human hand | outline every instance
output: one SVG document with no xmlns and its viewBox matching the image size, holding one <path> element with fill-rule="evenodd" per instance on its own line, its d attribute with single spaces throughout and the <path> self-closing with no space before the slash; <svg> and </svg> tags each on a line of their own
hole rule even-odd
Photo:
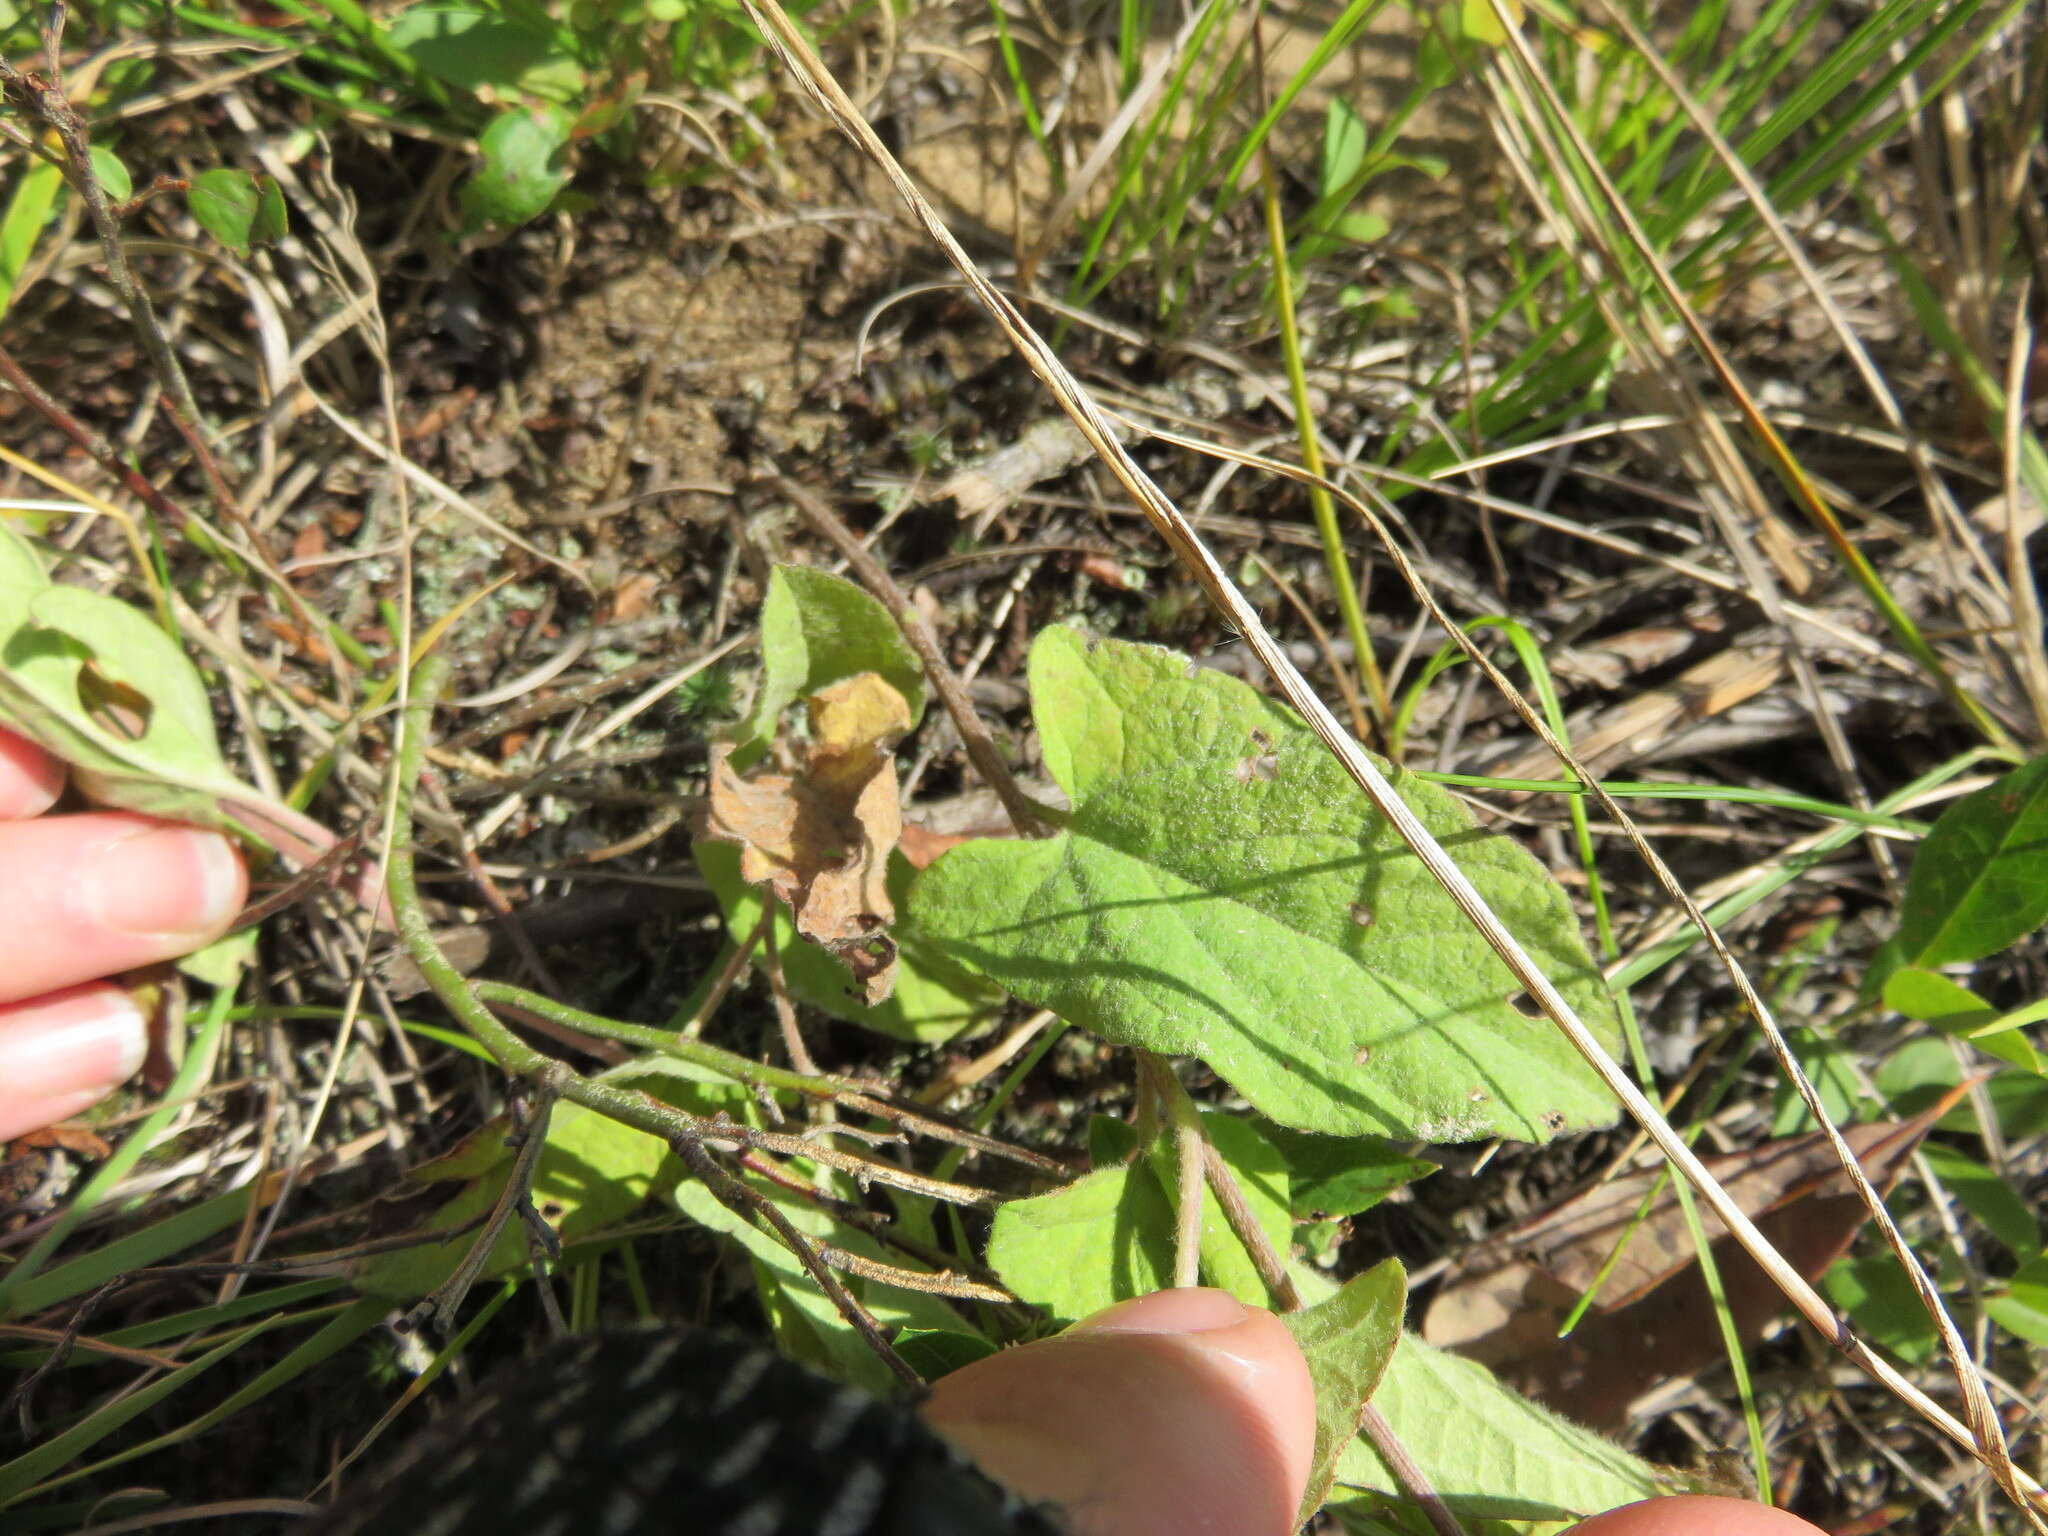
<svg viewBox="0 0 2048 1536">
<path fill-rule="evenodd" d="M 242 859 L 222 835 L 126 812 L 97 811 L 47 816 L 64 787 L 63 765 L 17 736 L 0 729 L 0 1142 L 83 1110 L 135 1073 L 147 1053 L 147 1021 L 125 990 L 101 978 L 191 953 L 224 934 L 245 902 L 247 883 Z"/>
<path fill-rule="evenodd" d="M 939 1379 L 924 1406 L 925 1419 L 995 1479 L 1027 1496 L 1060 1505 L 1078 1536 L 1165 1536 L 1208 1531 L 1221 1536 L 1287 1536 L 1311 1469 L 1315 1408 L 1306 1364 L 1280 1320 L 1215 1289 L 1183 1289 L 1154 1293 L 1100 1312 L 1055 1338 L 1004 1351 Z M 1677 1496 L 1639 1503 L 1585 1520 L 1569 1536 L 1817 1536 L 1817 1528 L 1791 1514 L 1741 1500 Z"/>
</svg>

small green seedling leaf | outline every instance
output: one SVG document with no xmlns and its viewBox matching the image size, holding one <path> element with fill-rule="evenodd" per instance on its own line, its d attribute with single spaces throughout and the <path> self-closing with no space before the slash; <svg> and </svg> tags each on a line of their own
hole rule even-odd
<svg viewBox="0 0 2048 1536">
<path fill-rule="evenodd" d="M 93 174 L 109 198 L 116 202 L 125 202 L 133 196 L 133 184 L 131 175 L 125 165 L 113 151 L 101 145 L 94 145 L 89 148 L 89 159 Z"/>
<path fill-rule="evenodd" d="M 1937 820 L 1917 852 L 1901 904 L 1899 938 L 1902 963 L 1930 969 L 1993 955 L 2048 922 L 2048 757 L 2041 757 L 1950 805 Z"/>
<path fill-rule="evenodd" d="M 1049 769 L 1075 802 L 1066 830 L 1045 841 L 982 839 L 953 848 L 917 878 L 908 910 L 920 934 L 1017 995 L 1120 1044 L 1202 1059 L 1271 1120 L 1299 1129 L 1453 1142 L 1497 1135 L 1536 1141 L 1614 1122 L 1617 1108 L 1602 1083 L 1547 1021 L 1520 1011 L 1518 984 L 1453 903 L 1296 716 L 1237 681 L 1160 648 L 1088 639 L 1071 627 L 1042 632 L 1029 662 L 1034 713 Z M 1452 795 L 1389 767 L 1398 791 L 1601 1039 L 1619 1049 L 1619 1018 L 1560 887 L 1518 843 L 1482 832 Z"/>
<path fill-rule="evenodd" d="M 1308 1363 L 1317 1402 L 1314 1466 L 1296 1524 L 1306 1524 L 1327 1501 L 1341 1458 L 1357 1434 L 1363 1409 L 1375 1393 L 1400 1343 L 1406 1295 L 1406 1276 L 1398 1261 L 1390 1258 L 1350 1280 L 1337 1293 L 1306 1309 L 1281 1317 Z"/>
<path fill-rule="evenodd" d="M 1554 1521 L 1580 1518 L 1668 1491 L 1650 1466 L 1612 1442 L 1556 1416 L 1500 1383 L 1483 1365 L 1432 1347 L 1413 1334 L 1403 1335 L 1373 1399 L 1426 1477 L 1456 1514 L 1481 1518 Z M 1374 1451 L 1362 1440 L 1353 1440 L 1340 1461 L 1337 1482 L 1342 1485 L 1399 1495 L 1399 1486 Z"/>
<path fill-rule="evenodd" d="M 542 213 L 571 177 L 566 155 L 573 118 L 563 109 L 550 104 L 520 107 L 498 114 L 485 129 L 478 142 L 482 162 L 462 190 L 462 204 L 470 223 L 524 224 Z"/>
<path fill-rule="evenodd" d="M 1285 1160 L 1291 1177 L 1290 1200 L 1293 1216 L 1303 1219 L 1354 1215 L 1370 1209 L 1403 1186 L 1438 1171 L 1440 1164 L 1407 1155 L 1397 1145 L 1376 1136 L 1336 1137 L 1295 1131 L 1279 1126 L 1260 1127 Z"/>
<path fill-rule="evenodd" d="M 942 949 L 925 939 L 911 922 L 901 918 L 891 934 L 898 946 L 896 980 L 892 995 L 874 1006 L 862 1002 L 842 960 L 797 935 L 786 907 L 777 902 L 775 920 L 778 951 L 791 995 L 829 1015 L 901 1040 L 927 1043 L 948 1039 L 990 1013 L 1003 1000 L 1000 991 L 981 978 L 950 962 Z M 733 843 L 706 840 L 692 845 L 700 869 L 722 907 L 729 933 L 741 942 L 755 931 L 761 916 L 762 892 L 741 878 L 741 849 Z M 914 871 L 899 852 L 891 857 L 887 885 L 899 913 L 903 913 Z"/>
<path fill-rule="evenodd" d="M 283 204 L 281 192 L 267 192 L 254 175 L 238 168 L 224 167 L 205 171 L 192 179 L 187 195 L 188 208 L 199 224 L 236 255 L 247 256 L 254 244 L 275 240 L 283 231 Z"/>
<path fill-rule="evenodd" d="M 923 668 L 885 607 L 857 584 L 812 567 L 782 565 L 772 571 L 761 615 L 762 676 L 751 716 L 739 734 L 740 751 L 735 754 L 736 768 L 748 766 L 747 748 L 772 739 L 784 710 L 792 703 L 840 680 L 866 672 L 880 673 L 907 701 L 913 728 L 922 717 L 928 695 Z"/>
<path fill-rule="evenodd" d="M 1135 1166 L 1101 1169 L 1056 1192 L 1003 1204 L 994 1215 L 987 1261 L 1012 1291 L 1065 1324 L 1117 1303 L 1171 1284 L 1174 1221 L 1171 1207 L 1148 1168 Z"/>
<path fill-rule="evenodd" d="M 1326 197 L 1343 189 L 1364 164 L 1370 136 L 1366 123 L 1356 109 L 1339 97 L 1332 97 L 1327 110 L 1322 150 L 1319 195 Z"/>
</svg>

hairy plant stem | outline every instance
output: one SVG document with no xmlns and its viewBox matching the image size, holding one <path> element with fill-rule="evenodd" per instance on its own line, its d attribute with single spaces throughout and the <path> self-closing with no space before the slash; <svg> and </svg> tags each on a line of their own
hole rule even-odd
<svg viewBox="0 0 2048 1536">
<path fill-rule="evenodd" d="M 1191 1119 L 1200 1144 L 1200 1165 L 1233 1233 L 1257 1269 L 1277 1308 L 1285 1313 L 1303 1310 L 1305 1305 L 1282 1257 L 1257 1219 L 1238 1178 L 1202 1131 L 1198 1111 L 1168 1064 L 1153 1056 L 1158 1065 L 1149 1078 L 1166 1102 L 1167 1113 L 1176 1127 Z M 1467 1536 L 1461 1524 L 1376 1406 L 1369 1400 L 1361 1405 L 1358 1429 L 1378 1453 L 1405 1496 L 1423 1511 L 1438 1536 Z"/>
</svg>

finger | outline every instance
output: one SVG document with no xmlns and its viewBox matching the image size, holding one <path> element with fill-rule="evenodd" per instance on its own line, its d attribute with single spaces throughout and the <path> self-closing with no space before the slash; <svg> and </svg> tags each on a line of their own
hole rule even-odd
<svg viewBox="0 0 2048 1536">
<path fill-rule="evenodd" d="M 1216 1289 L 1166 1291 L 1115 1306 L 1053 1339 L 1007 1350 L 936 1381 L 923 1410 L 928 1421 L 993 1477 L 1024 1495 L 1058 1503 L 1081 1536 L 1154 1536 L 1206 1529 L 1243 1536 L 1287 1536 L 1311 1471 L 1315 1422 L 1313 1392 L 1305 1361 L 1281 1321 Z"/>
<path fill-rule="evenodd" d="M 38 816 L 57 800 L 63 789 L 65 770 L 61 762 L 14 733 L 0 729 L 0 821 Z"/>
<path fill-rule="evenodd" d="M 1743 1500 L 1706 1496 L 1686 1495 L 1644 1501 L 1604 1513 L 1573 1527 L 1567 1536 L 1823 1536 L 1818 1527 L 1788 1512 Z"/>
<path fill-rule="evenodd" d="M 0 823 L 0 939 L 0 1002 L 13 1002 L 133 967 L 182 956 L 220 936 L 238 914 L 246 894 L 246 877 L 240 858 L 224 836 L 124 812 L 94 812 Z"/>
<path fill-rule="evenodd" d="M 147 1021 L 125 991 L 108 983 L 96 982 L 0 1008 L 0 1142 L 80 1112 L 101 1098 L 139 1069 L 147 1052 Z"/>
</svg>

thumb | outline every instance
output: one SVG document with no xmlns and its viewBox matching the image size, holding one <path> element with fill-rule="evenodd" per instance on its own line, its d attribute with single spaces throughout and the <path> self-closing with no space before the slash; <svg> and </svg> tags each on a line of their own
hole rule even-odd
<svg viewBox="0 0 2048 1536">
<path fill-rule="evenodd" d="M 1061 1505 L 1078 1536 L 1166 1536 L 1170 1533 L 1213 1532 L 1239 1536 L 1287 1536 L 1311 1471 L 1315 1422 L 1313 1392 L 1306 1364 L 1287 1329 L 1268 1311 L 1243 1305 L 1221 1290 L 1188 1288 L 1160 1292 L 1111 1307 L 1055 1338 L 1002 1352 L 939 1379 L 923 1409 L 927 1421 L 993 1477 L 1022 1494 Z"/>
</svg>

